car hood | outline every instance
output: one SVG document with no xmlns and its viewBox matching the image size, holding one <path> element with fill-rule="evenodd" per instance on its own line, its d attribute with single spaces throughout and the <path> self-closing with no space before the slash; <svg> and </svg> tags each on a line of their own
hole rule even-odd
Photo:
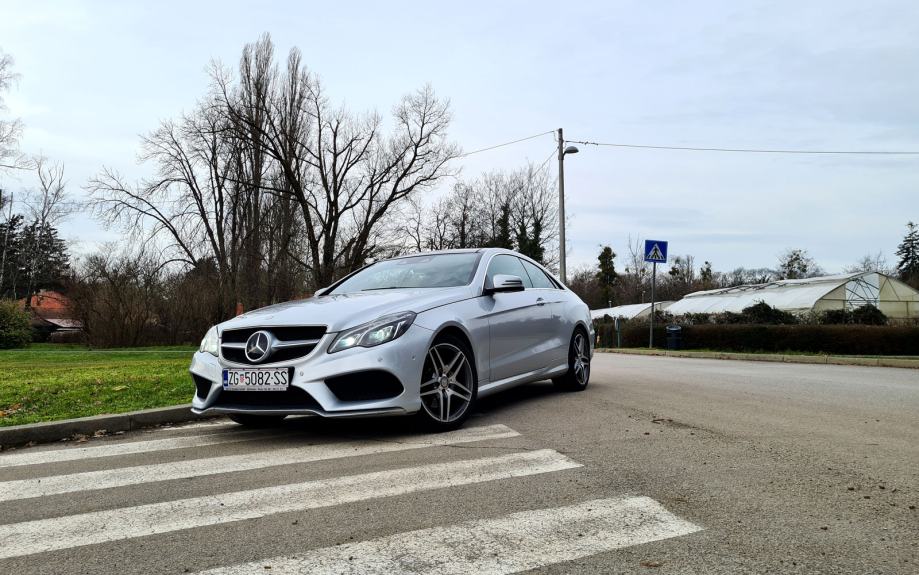
<svg viewBox="0 0 919 575">
<path fill-rule="evenodd" d="M 221 330 L 249 327 L 288 325 L 326 325 L 328 332 L 338 332 L 389 314 L 410 311 L 417 313 L 470 297 L 470 286 L 449 288 L 424 288 L 370 291 L 350 294 L 336 294 L 282 303 L 247 312 L 220 325 Z"/>
</svg>

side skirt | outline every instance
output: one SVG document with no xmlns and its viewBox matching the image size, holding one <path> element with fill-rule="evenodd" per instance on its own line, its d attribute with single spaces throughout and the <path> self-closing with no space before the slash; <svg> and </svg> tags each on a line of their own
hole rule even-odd
<svg viewBox="0 0 919 575">
<path fill-rule="evenodd" d="M 548 379 L 565 374 L 568 370 L 568 364 L 566 362 L 560 365 L 529 372 L 480 386 L 478 392 L 478 397 L 485 397 L 492 394 L 521 384 Z"/>
</svg>

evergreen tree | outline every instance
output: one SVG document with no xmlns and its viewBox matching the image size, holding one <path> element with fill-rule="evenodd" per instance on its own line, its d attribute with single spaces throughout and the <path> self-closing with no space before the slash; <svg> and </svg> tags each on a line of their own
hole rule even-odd
<svg viewBox="0 0 919 575">
<path fill-rule="evenodd" d="M 513 245 L 511 227 L 511 210 L 509 201 L 505 201 L 500 208 L 500 216 L 497 221 L 498 228 L 497 235 L 488 242 L 486 247 L 498 247 L 508 249 L 513 249 Z"/>
<path fill-rule="evenodd" d="M 20 285 L 21 273 L 22 229 L 23 219 L 22 215 L 15 215 L 10 219 L 0 224 L 0 299 L 16 299 Z"/>
<path fill-rule="evenodd" d="M 824 272 L 812 257 L 811 257 L 806 249 L 789 249 L 780 256 L 779 261 L 779 267 L 776 272 L 780 279 L 801 279 L 820 275 Z"/>
<path fill-rule="evenodd" d="M 613 297 L 613 289 L 618 279 L 618 275 L 615 269 L 615 261 L 616 254 L 610 246 L 603 246 L 598 257 L 598 270 L 596 274 L 597 281 L 600 285 L 604 304 L 611 305 Z"/>
<path fill-rule="evenodd" d="M 55 289 L 61 286 L 63 278 L 69 270 L 69 257 L 65 241 L 60 238 L 57 230 L 50 226 L 41 227 L 36 221 L 25 226 L 22 215 L 15 215 L 10 221 L 0 224 L 0 262 L 2 266 L 0 273 L 0 298 L 20 299 L 32 295 L 42 289 Z"/>
<path fill-rule="evenodd" d="M 897 270 L 901 280 L 915 287 L 919 287 L 919 226 L 912 222 L 907 222 L 907 233 L 903 240 L 899 245 L 896 254 L 899 259 L 897 266 Z"/>
<path fill-rule="evenodd" d="M 543 263 L 544 249 L 542 246 L 542 225 L 540 220 L 537 219 L 533 222 L 532 229 L 528 229 L 526 222 L 522 221 L 519 223 L 517 231 L 517 251 L 529 257 L 538 262 Z"/>
<path fill-rule="evenodd" d="M 700 278 L 703 290 L 709 290 L 713 288 L 714 282 L 714 274 L 711 262 L 705 261 L 703 265 L 700 269 Z"/>
</svg>

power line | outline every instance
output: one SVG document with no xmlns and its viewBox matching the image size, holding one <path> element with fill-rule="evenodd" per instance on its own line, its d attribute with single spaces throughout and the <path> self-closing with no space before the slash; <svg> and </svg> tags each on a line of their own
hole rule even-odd
<svg viewBox="0 0 919 575">
<path fill-rule="evenodd" d="M 778 154 L 819 155 L 868 155 L 881 156 L 904 155 L 919 155 L 919 151 L 887 150 L 815 150 L 793 149 L 705 147 L 654 145 L 600 142 L 581 140 L 565 140 L 566 143 L 610 147 L 640 149 L 686 151 L 740 153 Z M 457 157 L 460 158 L 512 145 L 547 135 L 554 135 L 555 131 L 551 130 L 522 138 L 463 153 Z M 551 156 L 541 164 L 541 169 L 550 160 Z"/>
<path fill-rule="evenodd" d="M 553 150 L 548 157 L 544 160 L 540 166 L 537 171 L 541 171 L 547 164 L 552 157 L 556 155 L 557 151 Z"/>
<path fill-rule="evenodd" d="M 575 143 L 585 145 L 612 147 L 646 149 L 688 151 L 745 153 L 778 154 L 838 155 L 919 155 L 919 151 L 861 151 L 839 150 L 816 150 L 733 148 L 702 147 L 647 145 L 616 143 L 607 143 L 588 141 L 566 140 L 566 143 Z"/>
<path fill-rule="evenodd" d="M 543 136 L 554 133 L 552 130 L 515 140 L 495 145 L 484 148 L 461 154 L 458 157 L 460 158 L 483 152 L 511 145 Z"/>
</svg>

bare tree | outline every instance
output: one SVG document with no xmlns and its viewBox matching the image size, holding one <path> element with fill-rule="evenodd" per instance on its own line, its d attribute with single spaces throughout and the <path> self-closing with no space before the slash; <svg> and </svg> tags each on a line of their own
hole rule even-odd
<svg viewBox="0 0 919 575">
<path fill-rule="evenodd" d="M 453 221 L 451 210 L 452 197 L 442 197 L 426 205 L 416 198 L 412 198 L 406 205 L 396 223 L 397 235 L 401 236 L 401 247 L 410 251 L 420 252 L 436 250 L 451 249 L 457 247 L 452 225 Z"/>
<path fill-rule="evenodd" d="M 219 101 L 207 100 L 177 122 L 165 121 L 155 130 L 143 138 L 141 160 L 156 165 L 156 176 L 132 185 L 124 181 L 117 172 L 106 168 L 88 184 L 95 214 L 108 224 L 118 224 L 141 235 L 139 239 L 158 238 L 163 240 L 166 259 L 194 268 L 213 262 L 217 275 L 216 290 L 220 296 L 214 319 L 220 320 L 231 314 L 239 302 L 249 309 L 279 299 L 288 299 L 300 291 L 301 282 L 293 270 L 299 253 L 296 239 L 303 233 L 294 206 L 287 197 L 263 192 L 267 182 L 282 181 L 266 162 L 263 154 L 240 139 Z"/>
<path fill-rule="evenodd" d="M 558 205 L 557 192 L 552 184 L 547 170 L 537 168 L 531 163 L 514 173 L 510 179 L 511 192 L 513 196 L 512 215 L 517 236 L 517 249 L 550 267 L 555 267 L 558 263 L 558 250 L 553 248 L 558 244 Z"/>
<path fill-rule="evenodd" d="M 393 110 L 395 129 L 389 136 L 384 135 L 379 114 L 356 115 L 330 104 L 318 79 L 307 70 L 297 49 L 290 50 L 285 70 L 279 71 L 275 63 L 273 43 L 267 33 L 258 42 L 246 46 L 240 64 L 240 78 L 236 82 L 223 67 L 215 66 L 212 73 L 216 90 L 247 143 L 276 161 L 283 185 L 269 188 L 272 192 L 290 196 L 301 211 L 309 257 L 304 262 L 316 287 L 330 283 L 335 277 L 358 268 L 381 249 L 380 238 L 386 227 L 385 217 L 416 192 L 432 188 L 450 172 L 446 165 L 460 153 L 457 147 L 447 141 L 446 131 L 451 119 L 447 102 L 438 99 L 429 86 L 405 97 Z"/>
<path fill-rule="evenodd" d="M 639 237 L 634 238 L 630 235 L 627 241 L 627 254 L 625 258 L 625 267 L 624 272 L 620 277 L 620 285 L 623 293 L 619 300 L 624 303 L 638 303 L 646 301 L 646 290 L 649 294 L 650 271 L 649 266 L 644 260 L 643 240 Z"/>
<path fill-rule="evenodd" d="M 766 268 L 750 268 L 738 267 L 729 272 L 722 273 L 717 271 L 714 275 L 720 287 L 733 287 L 742 285 L 761 284 L 773 281 L 778 278 L 773 270 Z"/>
<path fill-rule="evenodd" d="M 844 272 L 848 273 L 871 272 L 877 272 L 887 274 L 891 274 L 891 268 L 883 252 L 879 251 L 875 254 L 867 254 L 860 259 L 854 264 L 844 268 Z"/>
<path fill-rule="evenodd" d="M 498 171 L 487 173 L 472 181 L 458 181 L 448 195 L 428 203 L 414 202 L 403 219 L 400 227 L 405 247 L 418 250 L 489 247 L 514 248 L 552 268 L 557 262 L 557 198 L 546 171 L 530 164 L 521 169 L 509 172 Z"/>
<path fill-rule="evenodd" d="M 329 103 L 318 80 L 307 71 L 296 48 L 291 51 L 283 71 L 276 64 L 272 42 L 267 35 L 243 49 L 237 74 L 217 63 L 211 65 L 212 89 L 191 113 L 163 123 L 143 139 L 141 160 L 156 167 L 155 175 L 135 183 L 126 182 L 115 170 L 106 168 L 88 183 L 95 215 L 110 225 L 119 225 L 135 233 L 135 240 L 162 247 L 164 265 L 179 264 L 186 270 L 205 270 L 214 276 L 218 302 L 214 320 L 226 319 L 240 303 L 249 308 L 301 295 L 363 265 L 369 259 L 392 254 L 393 246 L 401 243 L 392 220 L 395 214 L 410 212 L 410 200 L 448 175 L 447 163 L 457 155 L 457 148 L 445 140 L 450 117 L 447 105 L 426 88 L 405 97 L 393 112 L 395 126 L 387 135 L 378 114 L 357 115 Z"/>
<path fill-rule="evenodd" d="M 23 248 L 25 258 L 29 263 L 28 268 L 25 298 L 27 308 L 31 306 L 31 300 L 37 288 L 37 280 L 42 274 L 41 254 L 49 253 L 49 243 L 57 241 L 55 227 L 75 211 L 76 206 L 67 196 L 64 164 L 60 162 L 53 162 L 42 156 L 38 156 L 33 159 L 39 185 L 37 189 L 32 190 L 27 194 L 25 202 L 35 232 L 29 235 L 29 240 Z"/>
<path fill-rule="evenodd" d="M 10 119 L 0 118 L 0 170 L 21 169 L 27 169 L 30 165 L 28 159 L 19 152 L 18 143 L 21 135 L 22 125 L 18 118 Z M 14 63 L 12 57 L 7 54 L 0 53 L 0 113 L 5 112 L 7 108 L 2 97 L 3 93 L 9 90 L 18 78 L 17 74 L 13 73 L 12 68 Z"/>
<path fill-rule="evenodd" d="M 608 306 L 608 299 L 606 293 L 606 286 L 604 286 L 598 277 L 597 268 L 586 264 L 572 270 L 567 286 L 570 289 L 583 301 L 587 304 L 590 309 L 600 309 Z"/>
</svg>

